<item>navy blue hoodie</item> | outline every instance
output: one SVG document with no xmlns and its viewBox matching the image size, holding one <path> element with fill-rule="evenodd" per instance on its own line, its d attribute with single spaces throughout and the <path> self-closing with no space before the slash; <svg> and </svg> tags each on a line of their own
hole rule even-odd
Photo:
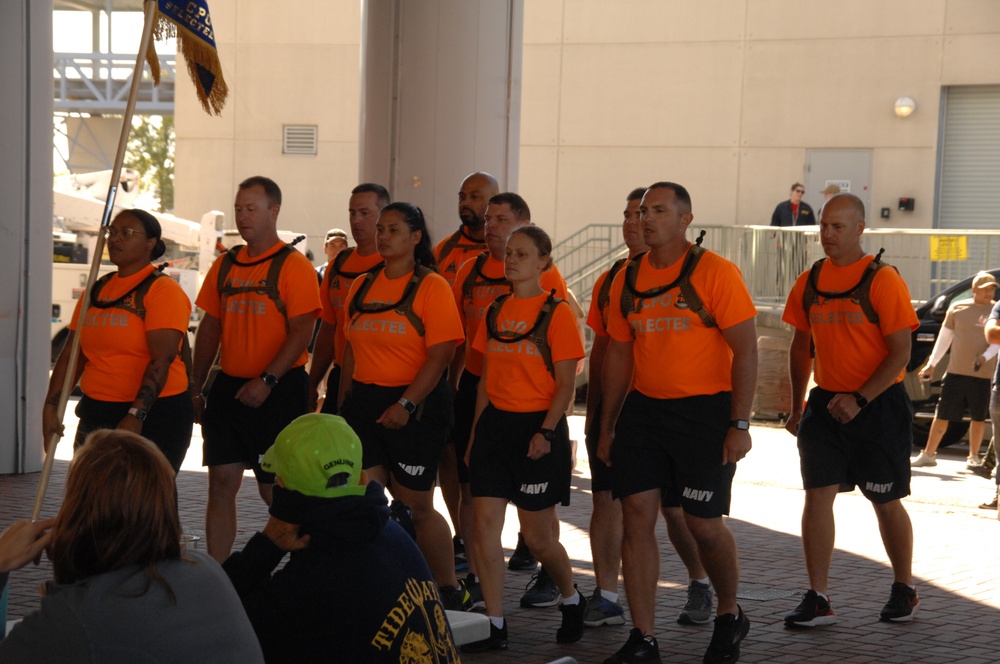
<svg viewBox="0 0 1000 664">
<path fill-rule="evenodd" d="M 292 554 L 283 569 L 271 575 L 286 554 L 259 531 L 241 552 L 232 553 L 223 566 L 242 600 L 268 663 L 287 662 L 459 662 L 458 656 L 433 577 L 414 540 L 390 518 L 383 486 L 371 481 L 365 495 L 336 498 L 314 498 L 275 486 L 270 513 L 278 519 L 301 526 L 300 533 L 311 535 L 308 547 Z"/>
</svg>

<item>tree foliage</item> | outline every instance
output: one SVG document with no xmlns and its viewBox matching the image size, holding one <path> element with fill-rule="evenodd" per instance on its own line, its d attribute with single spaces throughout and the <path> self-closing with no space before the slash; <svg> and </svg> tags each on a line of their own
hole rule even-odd
<svg viewBox="0 0 1000 664">
<path fill-rule="evenodd" d="M 143 190 L 152 192 L 158 201 L 157 210 L 164 212 L 171 211 L 174 206 L 174 190 L 173 186 L 174 166 L 174 145 L 175 137 L 173 116 L 134 116 L 132 124 L 132 128 L 126 152 L 125 165 L 138 171 L 141 175 L 141 182 Z"/>
</svg>

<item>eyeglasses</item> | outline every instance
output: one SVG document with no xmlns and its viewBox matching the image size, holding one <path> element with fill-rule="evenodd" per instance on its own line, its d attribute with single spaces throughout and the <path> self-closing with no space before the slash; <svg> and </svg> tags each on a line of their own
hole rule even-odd
<svg viewBox="0 0 1000 664">
<path fill-rule="evenodd" d="M 112 239 L 121 236 L 127 239 L 138 233 L 138 234 L 147 235 L 147 233 L 141 230 L 129 227 L 121 229 L 109 226 L 104 229 L 103 232 L 105 238 Z"/>
<path fill-rule="evenodd" d="M 804 194 L 804 189 L 795 189 L 794 192 L 797 193 Z"/>
</svg>

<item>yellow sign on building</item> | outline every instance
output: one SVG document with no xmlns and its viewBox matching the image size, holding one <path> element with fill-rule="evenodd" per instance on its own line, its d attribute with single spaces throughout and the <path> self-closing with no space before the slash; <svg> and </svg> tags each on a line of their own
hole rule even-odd
<svg viewBox="0 0 1000 664">
<path fill-rule="evenodd" d="M 930 260 L 935 261 L 963 261 L 968 259 L 968 240 L 967 236 L 930 236 Z"/>
</svg>

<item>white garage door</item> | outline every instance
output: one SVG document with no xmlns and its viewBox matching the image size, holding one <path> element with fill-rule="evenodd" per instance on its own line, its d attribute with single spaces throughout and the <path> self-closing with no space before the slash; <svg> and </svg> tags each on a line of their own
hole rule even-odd
<svg viewBox="0 0 1000 664">
<path fill-rule="evenodd" d="M 945 98 L 939 178 L 938 208 L 935 227 L 947 229 L 1000 229 L 1000 86 L 958 86 L 945 89 Z"/>
</svg>

